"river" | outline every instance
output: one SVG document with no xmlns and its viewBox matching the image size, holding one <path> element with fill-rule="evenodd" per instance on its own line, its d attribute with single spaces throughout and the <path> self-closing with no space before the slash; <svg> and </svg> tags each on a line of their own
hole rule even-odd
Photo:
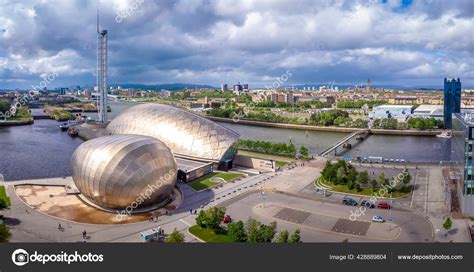
<svg viewBox="0 0 474 272">
<path fill-rule="evenodd" d="M 15 180 L 54 177 L 71 175 L 69 162 L 73 152 L 83 141 L 78 138 L 73 138 L 58 129 L 60 123 L 52 120 L 35 120 L 35 124 L 24 126 L 0 127 L 0 172 L 6 181 Z M 361 143 L 355 146 L 343 155 L 348 156 L 381 156 L 387 158 L 401 158 L 412 161 L 437 161 L 449 159 L 450 150 L 449 141 L 435 137 L 419 136 L 397 136 L 371 135 Z M 298 147 L 302 145 L 308 148 L 311 154 L 316 154 L 333 144 L 346 135 L 345 133 L 310 131 L 251 126 L 234 123 L 219 123 L 239 133 L 243 139 L 250 139 L 267 140 L 277 142 L 292 142 Z M 113 119 L 117 114 L 134 105 L 133 103 L 109 102 L 112 109 L 108 118 Z M 87 114 L 96 118 L 95 114 Z"/>
</svg>

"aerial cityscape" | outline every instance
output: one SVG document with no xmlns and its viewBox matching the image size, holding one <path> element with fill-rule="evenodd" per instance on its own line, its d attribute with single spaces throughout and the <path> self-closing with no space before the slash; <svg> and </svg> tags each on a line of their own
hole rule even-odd
<svg viewBox="0 0 474 272">
<path fill-rule="evenodd" d="M 328 243 L 471 243 L 474 236 L 474 185 L 473 148 L 474 144 L 473 1 L 407 1 L 403 0 L 319 1 L 123 1 L 3 1 L 0 21 L 0 242 L 21 243 Z M 28 263 L 17 254 L 12 261 L 19 266 Z"/>
</svg>

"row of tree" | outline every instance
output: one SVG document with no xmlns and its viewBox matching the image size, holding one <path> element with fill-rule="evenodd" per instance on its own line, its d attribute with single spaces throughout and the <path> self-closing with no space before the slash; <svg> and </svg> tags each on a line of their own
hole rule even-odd
<svg viewBox="0 0 474 272">
<path fill-rule="evenodd" d="M 272 154 L 282 155 L 289 156 L 295 156 L 297 150 L 295 146 L 291 143 L 288 144 L 284 143 L 275 143 L 268 141 L 253 140 L 249 140 L 241 139 L 239 142 L 239 148 L 247 150 L 267 153 Z"/>
<path fill-rule="evenodd" d="M 320 126 L 332 126 L 336 124 L 334 123 L 337 118 L 349 118 L 349 114 L 345 111 L 339 110 L 331 110 L 329 111 L 324 111 L 319 113 L 315 113 L 311 115 L 310 120 L 312 124 Z M 341 120 L 348 120 L 346 119 L 338 119 Z"/>
<path fill-rule="evenodd" d="M 408 119 L 407 124 L 408 128 L 413 128 L 422 130 L 429 129 L 434 129 L 443 128 L 444 124 L 442 120 L 438 120 L 432 117 L 428 118 L 421 118 L 413 117 Z"/>
<path fill-rule="evenodd" d="M 399 128 L 397 119 L 391 118 L 385 118 L 381 119 L 375 119 L 373 123 L 373 127 L 375 128 L 390 129 L 397 129 Z"/>
<path fill-rule="evenodd" d="M 299 149 L 297 155 L 297 150 L 295 146 L 290 142 L 289 144 L 283 143 L 275 143 L 268 141 L 253 140 L 249 140 L 241 139 L 239 142 L 239 148 L 246 150 L 266 153 L 271 154 L 289 156 L 297 156 L 304 158 L 308 158 L 309 152 L 307 148 L 302 145 Z"/>
<path fill-rule="evenodd" d="M 268 225 L 266 225 L 252 218 L 248 219 L 245 223 L 242 221 L 227 224 L 227 231 L 222 227 L 221 223 L 225 215 L 225 208 L 221 207 L 212 207 L 207 210 L 201 210 L 196 218 L 196 224 L 202 228 L 207 228 L 212 230 L 216 233 L 226 233 L 232 242 L 251 243 L 267 243 L 272 242 L 285 243 L 289 242 L 293 243 L 297 243 L 301 241 L 300 230 L 297 230 L 290 236 L 288 231 L 282 231 L 277 237 L 277 223 L 273 222 Z"/>
<path fill-rule="evenodd" d="M 385 177 L 385 175 L 382 171 L 376 179 L 371 179 L 367 171 L 358 172 L 353 165 L 347 163 L 343 160 L 339 160 L 335 163 L 327 162 L 320 176 L 325 180 L 330 182 L 335 185 L 347 185 L 349 189 L 356 189 L 359 193 L 363 187 L 375 189 L 383 187 L 385 185 L 389 193 L 394 191 L 409 192 L 411 188 L 410 184 L 411 180 L 411 176 L 406 168 L 402 172 L 402 178 L 396 187 L 389 186 L 391 179 Z"/>
<path fill-rule="evenodd" d="M 336 105 L 337 105 L 338 108 L 361 108 L 365 105 L 366 105 L 370 108 L 381 105 L 385 104 L 388 102 L 385 100 L 380 100 L 362 101 L 342 100 L 340 101 L 338 101 Z"/>
<path fill-rule="evenodd" d="M 273 242 L 278 243 L 297 243 L 301 242 L 300 230 L 298 228 L 291 236 L 287 230 L 284 230 L 277 235 L 277 222 L 271 222 L 268 226 L 254 219 L 250 218 L 244 223 L 243 221 L 239 221 L 235 223 L 228 223 L 227 234 L 233 242 L 248 243 L 269 243 Z"/>
</svg>

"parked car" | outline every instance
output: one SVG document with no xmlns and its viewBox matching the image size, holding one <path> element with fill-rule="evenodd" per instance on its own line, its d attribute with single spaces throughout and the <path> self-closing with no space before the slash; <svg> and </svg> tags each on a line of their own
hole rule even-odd
<svg viewBox="0 0 474 272">
<path fill-rule="evenodd" d="M 375 208 L 375 204 L 372 203 L 368 200 L 364 200 L 361 202 L 361 206 L 364 206 L 368 208 Z"/>
<path fill-rule="evenodd" d="M 384 209 L 391 209 L 391 206 L 386 202 L 379 202 L 377 206 L 377 208 Z"/>
<path fill-rule="evenodd" d="M 385 219 L 381 216 L 375 215 L 372 217 L 372 221 L 375 222 L 384 223 L 385 221 Z"/>
<path fill-rule="evenodd" d="M 357 206 L 358 202 L 357 204 L 357 201 L 351 198 L 345 197 L 342 201 L 342 202 L 344 205 Z"/>
<path fill-rule="evenodd" d="M 232 221 L 231 217 L 229 215 L 225 215 L 223 219 L 223 223 L 228 224 L 226 223 L 231 223 Z"/>
</svg>

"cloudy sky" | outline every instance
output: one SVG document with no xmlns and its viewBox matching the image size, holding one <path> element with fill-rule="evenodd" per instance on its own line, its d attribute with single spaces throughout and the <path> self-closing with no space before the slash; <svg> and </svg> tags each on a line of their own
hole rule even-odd
<svg viewBox="0 0 474 272">
<path fill-rule="evenodd" d="M 473 40 L 474 22 L 474 0 L 359 0 L 312 0 L 214 0 L 155 0 L 59 1 L 47 0 L 29 1 L 0 0 L 0 88 L 28 88 L 41 82 L 42 77 L 57 71 L 58 77 L 50 83 L 50 87 L 83 85 L 95 83 L 96 9 L 101 9 L 101 27 L 109 31 L 109 83 L 139 83 L 143 84 L 178 83 L 208 84 L 218 86 L 222 83 L 248 82 L 251 86 L 266 86 L 288 71 L 292 72 L 287 84 L 307 84 L 334 81 L 338 84 L 360 84 L 370 78 L 373 84 L 388 84 L 408 86 L 441 86 L 444 77 L 461 77 L 464 86 L 474 86 L 474 44 Z"/>
</svg>

